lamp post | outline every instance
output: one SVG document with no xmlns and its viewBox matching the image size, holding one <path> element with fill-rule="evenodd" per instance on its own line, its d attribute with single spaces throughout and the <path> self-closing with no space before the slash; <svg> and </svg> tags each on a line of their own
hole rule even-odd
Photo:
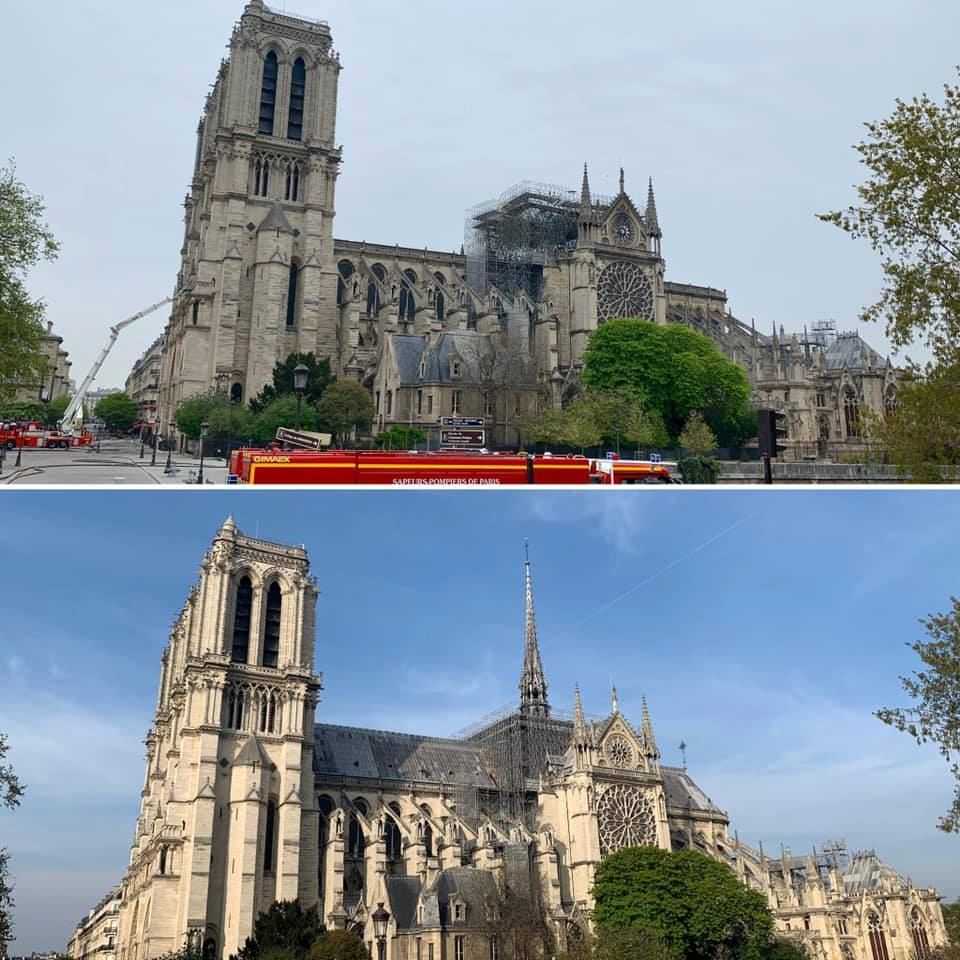
<svg viewBox="0 0 960 960">
<path fill-rule="evenodd" d="M 152 448 L 151 467 L 156 467 L 157 460 L 158 438 L 158 419 L 155 414 L 151 429 L 152 435 Z"/>
<path fill-rule="evenodd" d="M 380 902 L 377 910 L 373 912 L 372 917 L 373 925 L 378 948 L 378 960 L 385 960 L 387 931 L 390 918 L 389 912 L 384 909 L 384 904 Z"/>
<path fill-rule="evenodd" d="M 200 485 L 204 485 L 204 455 L 205 441 L 208 434 L 209 426 L 208 422 L 204 421 L 201 425 L 200 442 L 200 465 L 197 483 Z"/>
<path fill-rule="evenodd" d="M 17 457 L 15 466 L 19 468 L 22 463 L 23 435 L 22 429 L 19 429 L 17 433 Z"/>
<path fill-rule="evenodd" d="M 297 398 L 297 408 L 296 429 L 299 433 L 301 427 L 302 400 L 307 388 L 310 371 L 306 364 L 300 363 L 294 370 L 294 387 Z"/>
<path fill-rule="evenodd" d="M 173 471 L 173 462 L 172 458 L 173 454 L 173 444 L 174 440 L 175 424 L 171 422 L 168 434 L 168 454 L 164 473 L 167 475 L 172 475 Z"/>
</svg>

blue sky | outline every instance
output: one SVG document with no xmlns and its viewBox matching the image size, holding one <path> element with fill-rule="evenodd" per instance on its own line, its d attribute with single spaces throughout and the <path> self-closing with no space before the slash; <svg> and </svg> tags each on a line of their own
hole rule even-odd
<svg viewBox="0 0 960 960">
<path fill-rule="evenodd" d="M 343 65 L 337 135 L 345 149 L 334 234 L 350 240 L 459 251 L 465 211 L 525 179 L 579 188 L 583 161 L 589 161 L 595 192 L 616 193 L 619 166 L 626 167 L 628 191 L 643 204 L 648 175 L 655 179 L 668 280 L 726 288 L 734 314 L 768 332 L 775 323 L 795 332 L 817 320 L 835 318 L 843 330 L 857 328 L 856 316 L 880 293 L 880 265 L 870 250 L 814 217 L 852 201 L 862 174 L 850 145 L 862 139 L 864 122 L 888 117 L 897 97 L 941 93 L 942 83 L 954 80 L 960 7 L 954 0 L 809 0 L 801 5 L 745 0 L 630 5 L 622 0 L 492 0 L 471 4 L 418 0 L 414 6 L 383 0 L 274 0 L 274 7 L 329 21 Z M 29 79 L 30 94 L 6 102 L 0 158 L 14 157 L 25 183 L 47 198 L 50 225 L 64 246 L 58 263 L 37 269 L 31 281 L 83 377 L 113 325 L 173 291 L 183 239 L 183 202 L 193 172 L 196 126 L 243 0 L 167 0 L 163 3 L 93 0 L 80 4 L 40 2 L 5 4 L 3 29 L 16 40 L 3 54 L 9 76 Z M 122 386 L 133 362 L 165 328 L 162 311 L 124 332 L 97 385 Z M 880 350 L 882 331 L 871 325 L 866 336 Z"/>
<path fill-rule="evenodd" d="M 903 873 L 959 897 L 960 840 L 934 829 L 953 792 L 946 766 L 933 748 L 922 750 L 871 717 L 872 709 L 902 702 L 897 677 L 916 666 L 906 643 L 923 637 L 918 618 L 947 609 L 955 586 L 960 500 L 954 492 L 756 493 L 525 494 L 263 493 L 48 493 L 8 491 L 0 499 L 0 562 L 6 599 L 0 637 L 0 730 L 10 736 L 12 760 L 29 790 L 20 811 L 0 811 L 0 839 L 9 847 L 17 883 L 17 953 L 64 947 L 75 922 L 124 872 L 142 781 L 142 741 L 152 721 L 161 652 L 209 542 L 230 509 L 247 534 L 307 546 L 321 587 L 316 667 L 326 675 L 319 717 L 328 722 L 446 735 L 515 700 L 523 647 L 523 539 L 530 538 L 539 631 L 553 705 L 568 709 L 579 681 L 588 713 L 608 712 L 611 680 L 617 684 L 624 712 L 636 718 L 645 692 L 666 762 L 679 762 L 678 743 L 687 741 L 690 772 L 748 842 L 805 850 L 828 839 L 845 838 L 852 849 L 874 848 Z"/>
</svg>

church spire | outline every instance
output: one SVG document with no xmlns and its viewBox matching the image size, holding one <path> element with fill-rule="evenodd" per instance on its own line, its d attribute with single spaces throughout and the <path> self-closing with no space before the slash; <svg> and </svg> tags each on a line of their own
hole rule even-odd
<svg viewBox="0 0 960 960">
<path fill-rule="evenodd" d="M 589 183 L 588 166 L 585 162 L 583 176 L 581 196 L 581 216 L 590 213 L 592 208 L 591 192 Z"/>
<path fill-rule="evenodd" d="M 645 695 L 642 700 L 642 737 L 645 754 L 649 759 L 660 760 L 660 752 L 657 746 L 650 715 Z"/>
<path fill-rule="evenodd" d="M 585 741 L 586 735 L 586 726 L 585 717 L 583 709 L 579 684 L 578 682 L 575 687 L 574 726 L 574 738 L 576 742 L 581 742 Z"/>
<path fill-rule="evenodd" d="M 525 578 L 525 646 L 523 670 L 520 681 L 521 713 L 536 716 L 548 716 L 550 711 L 547 696 L 547 684 L 542 665 L 536 629 L 529 547 L 527 542 L 526 547 Z"/>
<path fill-rule="evenodd" d="M 648 198 L 645 218 L 647 233 L 650 236 L 658 237 L 662 236 L 659 224 L 652 178 L 649 179 Z"/>
</svg>

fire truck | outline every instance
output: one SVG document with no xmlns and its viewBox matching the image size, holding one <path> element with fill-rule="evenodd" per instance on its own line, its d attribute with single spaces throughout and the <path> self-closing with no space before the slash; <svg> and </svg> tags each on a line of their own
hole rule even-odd
<svg viewBox="0 0 960 960">
<path fill-rule="evenodd" d="M 618 461 L 615 469 L 609 467 L 609 461 L 591 461 L 587 457 L 514 454 L 475 454 L 452 451 L 437 453 L 396 453 L 339 451 L 321 452 L 243 449 L 234 453 L 231 459 L 231 473 L 241 485 L 261 486 L 272 485 L 297 486 L 359 485 L 416 488 L 444 487 L 551 486 L 574 486 L 672 482 L 669 470 L 661 465 L 633 463 Z"/>
<path fill-rule="evenodd" d="M 71 435 L 56 429 L 50 429 L 37 422 L 23 424 L 13 423 L 0 424 L 0 445 L 8 450 L 21 449 L 66 449 L 93 445 L 93 435 L 85 431 Z"/>
</svg>

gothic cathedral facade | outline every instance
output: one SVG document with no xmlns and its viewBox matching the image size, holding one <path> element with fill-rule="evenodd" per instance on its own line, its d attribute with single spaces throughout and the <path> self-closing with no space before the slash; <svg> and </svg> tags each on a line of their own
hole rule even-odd
<svg viewBox="0 0 960 960">
<path fill-rule="evenodd" d="M 592 195 L 586 169 L 579 197 L 561 187 L 526 182 L 470 212 L 460 253 L 334 239 L 335 197 L 343 150 L 335 143 L 340 65 L 328 24 L 273 12 L 260 0 L 249 0 L 231 39 L 229 58 L 222 63 L 199 126 L 193 178 L 186 201 L 185 236 L 175 302 L 165 335 L 157 429 L 175 433 L 174 413 L 184 400 L 215 388 L 239 402 L 251 399 L 271 380 L 275 364 L 298 352 L 330 359 L 335 376 L 363 382 L 375 400 L 375 432 L 402 423 L 436 434 L 443 415 L 484 416 L 496 443 L 515 446 L 538 401 L 560 405 L 576 392 L 588 338 L 601 322 L 623 316 L 687 324 L 713 339 L 728 358 L 743 366 L 753 384 L 756 403 L 779 408 L 788 414 L 791 447 L 797 455 L 841 453 L 864 443 L 864 422 L 896 405 L 898 372 L 855 334 L 838 333 L 835 324 L 820 323 L 798 335 L 766 334 L 732 316 L 722 289 L 668 281 L 652 180 L 644 204 L 634 205 L 621 170 L 619 194 L 610 198 Z"/>
<path fill-rule="evenodd" d="M 317 907 L 326 929 L 349 929 L 374 945 L 373 913 L 382 906 L 390 915 L 385 960 L 489 960 L 501 955 L 495 908 L 505 886 L 525 891 L 560 949 L 590 932 L 594 870 L 606 856 L 630 845 L 698 850 L 729 865 L 742 882 L 767 896 L 781 932 L 805 942 L 813 960 L 912 960 L 946 939 L 937 891 L 914 886 L 870 853 L 848 856 L 836 846 L 806 855 L 769 857 L 731 835 L 728 817 L 683 769 L 663 763 L 646 701 L 636 725 L 622 714 L 615 689 L 607 715 L 588 718 L 576 690 L 571 717 L 553 710 L 537 632 L 530 562 L 525 565 L 524 651 L 517 706 L 450 738 L 334 726 L 315 719 L 322 682 L 314 667 L 317 589 L 305 550 L 246 537 L 229 518 L 212 543 L 163 655 L 155 721 L 147 741 L 146 772 L 129 865 L 119 891 L 118 960 L 153 960 L 197 938 L 209 960 L 224 960 L 243 946 L 259 914 L 281 899 Z M 77 930 L 74 960 L 85 960 L 85 932 Z"/>
</svg>

